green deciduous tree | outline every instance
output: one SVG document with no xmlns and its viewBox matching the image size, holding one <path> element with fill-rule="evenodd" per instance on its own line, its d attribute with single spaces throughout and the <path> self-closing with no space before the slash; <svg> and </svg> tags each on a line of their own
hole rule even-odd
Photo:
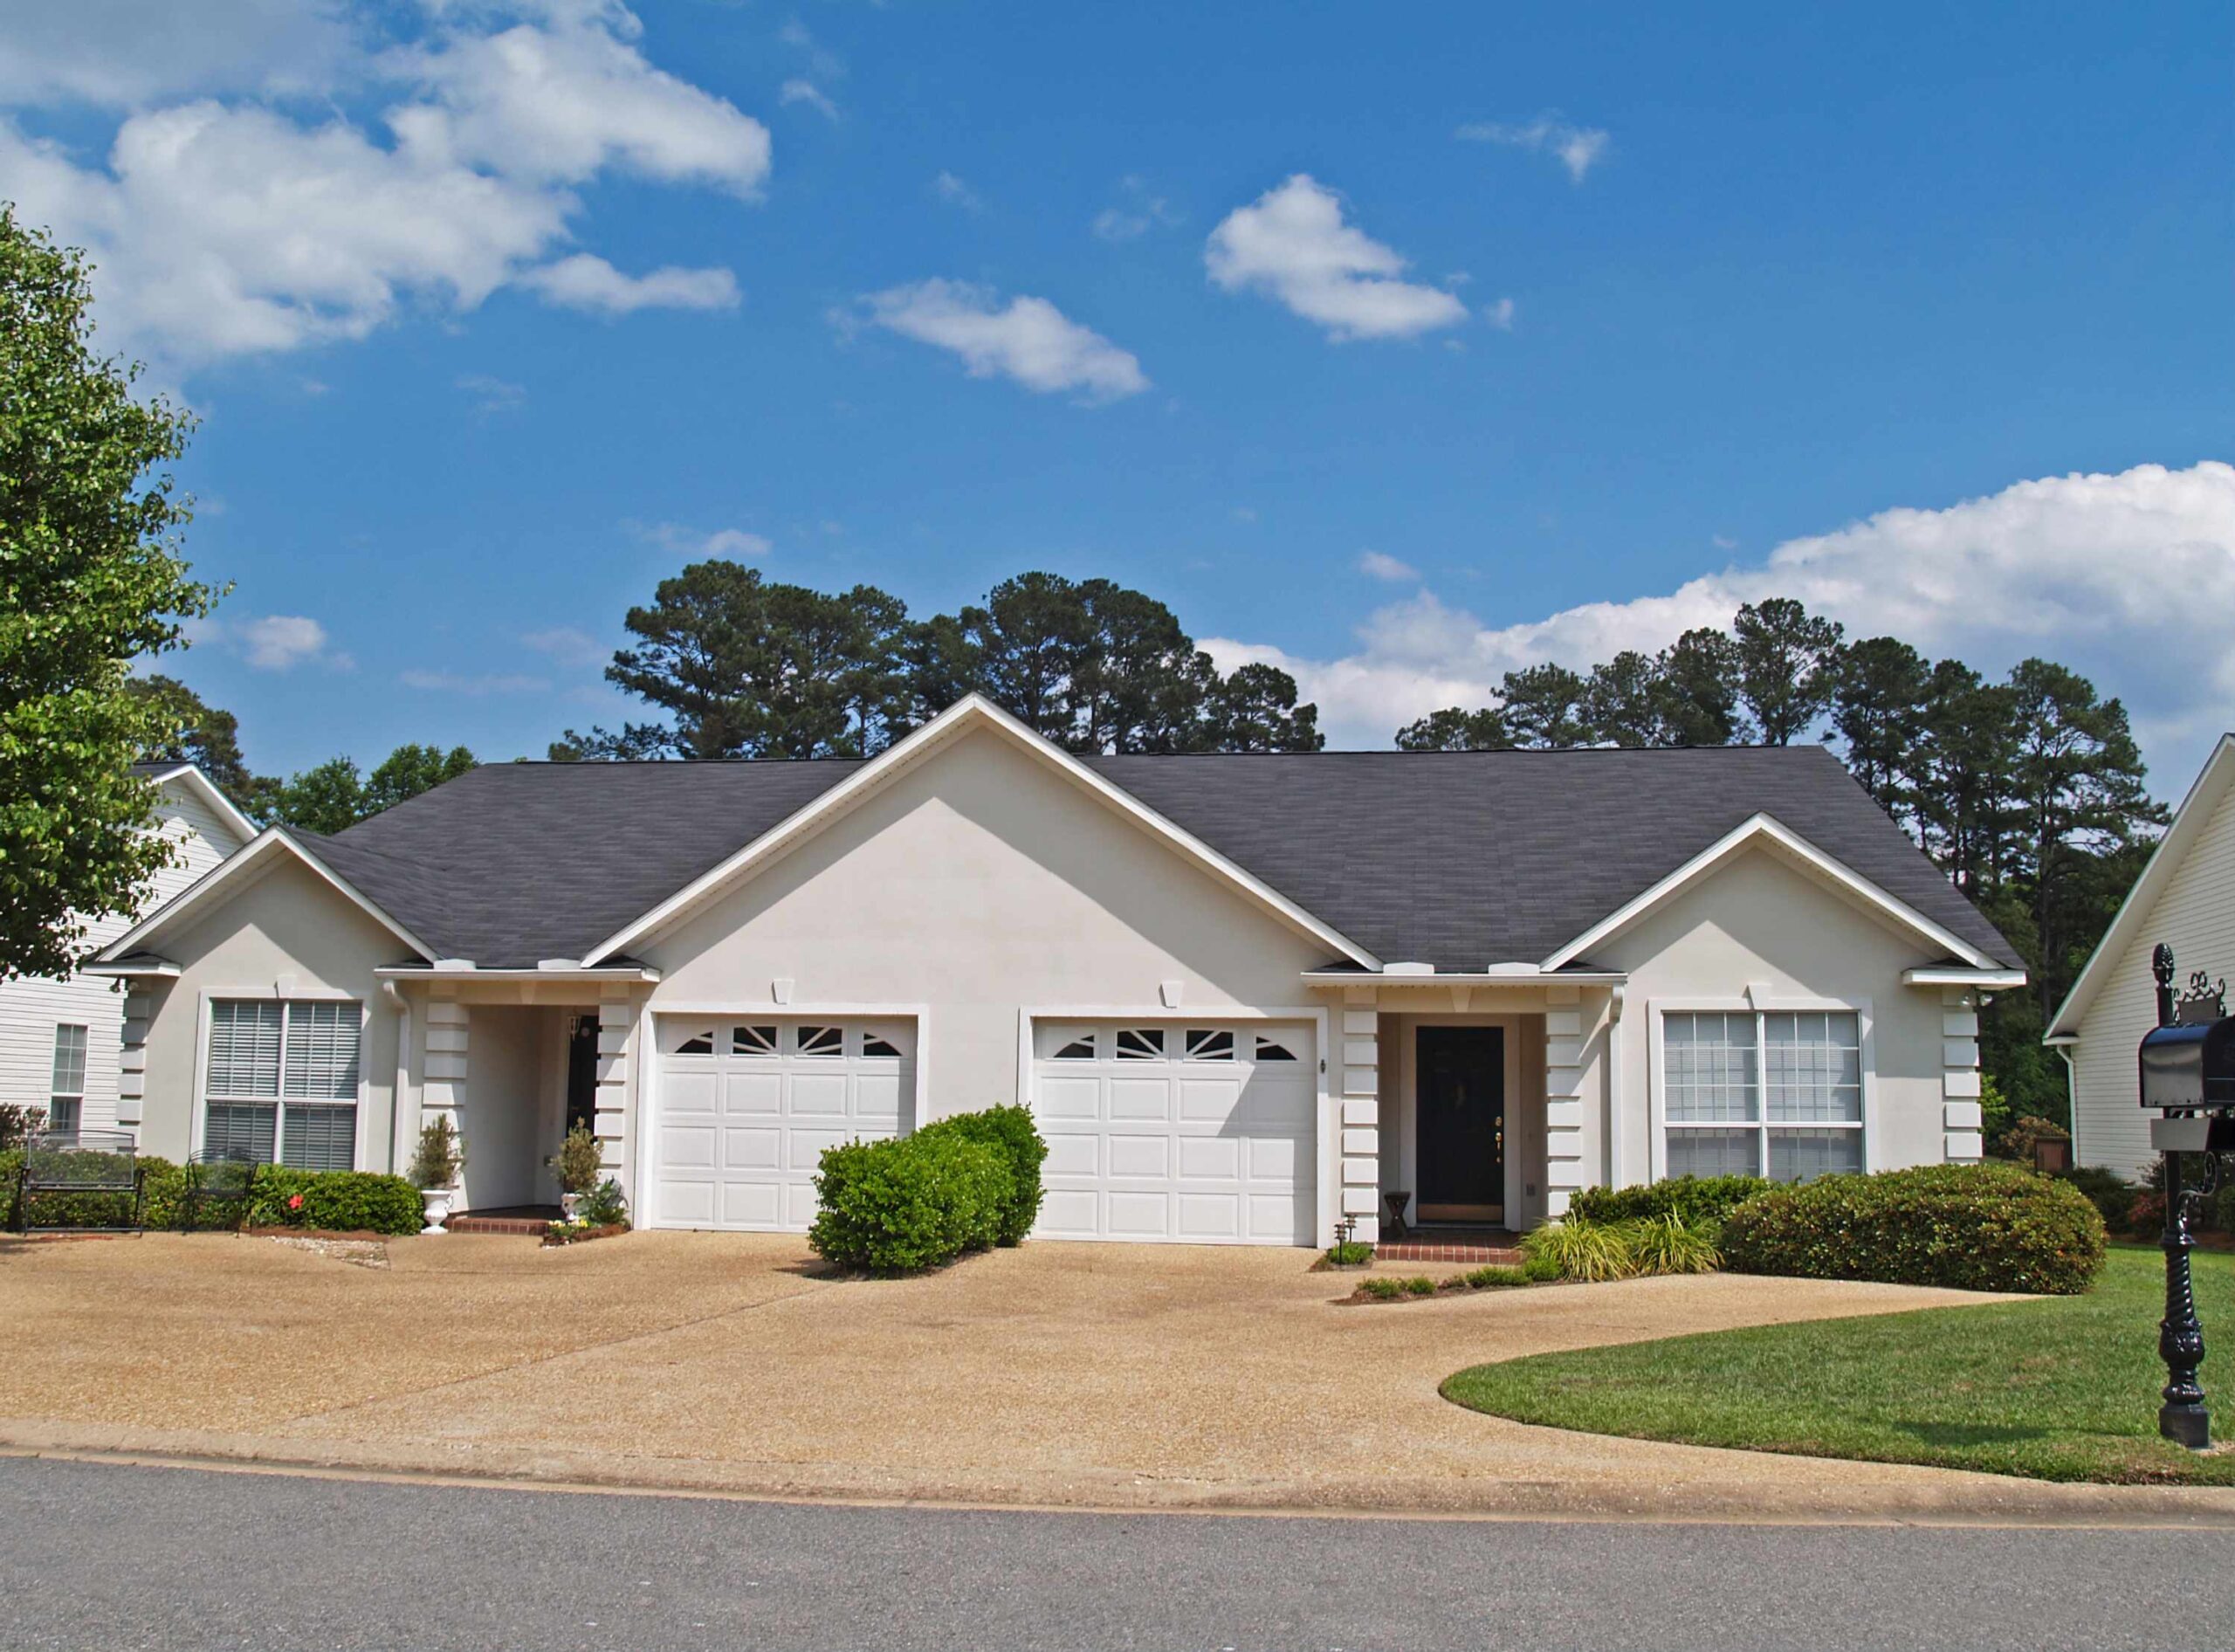
<svg viewBox="0 0 2235 1652">
<path fill-rule="evenodd" d="M 89 919 L 135 911 L 173 849 L 147 826 L 154 793 L 130 772 L 133 761 L 177 731 L 155 698 L 129 690 L 127 663 L 176 646 L 182 621 L 208 613 L 216 594 L 191 579 L 178 541 L 190 513 L 163 466 L 182 454 L 191 421 L 161 398 L 135 399 L 134 370 L 93 354 L 86 262 L 0 206 L 0 980 L 18 974 L 67 974 L 74 967 Z"/>
<path fill-rule="evenodd" d="M 457 745 L 446 751 L 433 745 L 406 744 L 395 749 L 368 777 L 363 792 L 362 815 L 367 817 L 432 789 L 477 767 L 477 760 L 467 747 Z"/>
<path fill-rule="evenodd" d="M 176 679 L 158 673 L 127 678 L 127 691 L 153 705 L 161 717 L 159 730 L 141 749 L 146 761 L 189 763 L 197 767 L 237 805 L 245 808 L 257 794 L 259 781 L 249 770 L 238 743 L 238 719 L 232 712 L 207 705 L 196 692 Z"/>
</svg>

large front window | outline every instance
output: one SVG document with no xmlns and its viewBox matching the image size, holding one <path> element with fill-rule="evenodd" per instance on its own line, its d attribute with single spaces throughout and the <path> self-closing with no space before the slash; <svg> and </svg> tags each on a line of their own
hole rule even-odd
<svg viewBox="0 0 2235 1652">
<path fill-rule="evenodd" d="M 86 1084 L 88 1028 L 81 1024 L 57 1024 L 52 1051 L 47 1127 L 55 1132 L 76 1132 L 80 1127 Z"/>
<path fill-rule="evenodd" d="M 1860 1016 L 1852 1011 L 1752 1011 L 1668 1012 L 1663 1016 L 1665 1169 L 1668 1176 L 1751 1174 L 1785 1182 L 1864 1168 Z"/>
<path fill-rule="evenodd" d="M 220 1000 L 212 1003 L 205 1086 L 204 1153 L 317 1170 L 354 1167 L 362 1007 L 354 1001 Z"/>
</svg>

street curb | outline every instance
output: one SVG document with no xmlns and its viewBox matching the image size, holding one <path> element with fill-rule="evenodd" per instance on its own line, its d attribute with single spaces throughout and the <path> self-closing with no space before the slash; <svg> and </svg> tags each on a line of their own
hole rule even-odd
<svg viewBox="0 0 2235 1652">
<path fill-rule="evenodd" d="M 0 1418 L 0 1456 L 128 1466 L 272 1474 L 501 1490 L 870 1506 L 1076 1513 L 1179 1513 L 1252 1517 L 1514 1521 L 2235 1530 L 2235 1488 L 2074 1485 L 1929 1469 L 1922 1485 L 1788 1488 L 1697 1480 L 1620 1490 L 1580 1482 L 1488 1479 L 1439 1487 L 1436 1497 L 1386 1482 L 1182 1482 L 1111 1471 L 993 1478 L 878 1473 L 836 1464 L 691 1461 L 490 1448 L 402 1450 L 354 1442 L 334 1445 L 261 1436 Z"/>
</svg>

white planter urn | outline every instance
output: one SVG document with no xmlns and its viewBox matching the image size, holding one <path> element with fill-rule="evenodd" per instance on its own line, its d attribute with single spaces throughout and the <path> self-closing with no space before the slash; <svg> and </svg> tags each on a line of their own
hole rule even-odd
<svg viewBox="0 0 2235 1652">
<path fill-rule="evenodd" d="M 562 1192 L 560 1201 L 563 1219 L 570 1222 L 575 1220 L 579 1204 L 583 1195 L 578 1194 Z"/>
<path fill-rule="evenodd" d="M 455 1195 L 455 1189 L 448 1187 L 432 1187 L 421 1189 L 426 1225 L 421 1230 L 423 1235 L 437 1235 L 444 1232 L 443 1224 L 450 1213 L 451 1202 Z"/>
</svg>

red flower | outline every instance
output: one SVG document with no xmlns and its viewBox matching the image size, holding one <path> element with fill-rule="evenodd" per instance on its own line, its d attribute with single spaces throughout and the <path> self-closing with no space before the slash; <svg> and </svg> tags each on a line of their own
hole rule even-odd
<svg viewBox="0 0 2235 1652">
<path fill-rule="evenodd" d="M 288 1208 L 292 1210 L 299 1210 L 302 1208 L 304 1201 L 304 1196 L 299 1193 L 291 1196 L 288 1201 Z"/>
</svg>

